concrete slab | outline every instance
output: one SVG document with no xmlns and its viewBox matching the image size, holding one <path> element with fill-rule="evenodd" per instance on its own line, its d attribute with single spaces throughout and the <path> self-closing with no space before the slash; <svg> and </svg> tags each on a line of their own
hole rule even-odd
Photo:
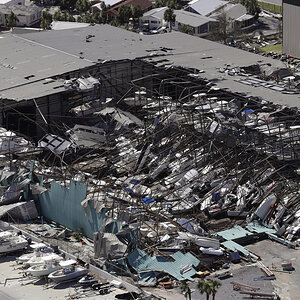
<svg viewBox="0 0 300 300">
<path fill-rule="evenodd" d="M 109 300 L 114 299 L 115 295 L 124 292 L 123 290 L 112 288 L 110 293 L 107 295 L 101 295 L 101 296 L 94 291 L 85 291 L 82 289 L 75 289 L 74 286 L 76 282 L 60 284 L 54 288 L 50 287 L 43 279 L 34 280 L 29 280 L 25 277 L 23 277 L 23 273 L 20 265 L 15 263 L 16 256 L 11 256 L 7 257 L 0 257 L 0 300 L 12 300 L 16 299 L 29 300 L 52 299 L 65 299 L 71 296 L 76 296 L 76 299 L 81 299 L 94 300 L 99 298 Z M 9 278 L 15 278 L 7 281 L 4 286 L 5 279 Z"/>
</svg>

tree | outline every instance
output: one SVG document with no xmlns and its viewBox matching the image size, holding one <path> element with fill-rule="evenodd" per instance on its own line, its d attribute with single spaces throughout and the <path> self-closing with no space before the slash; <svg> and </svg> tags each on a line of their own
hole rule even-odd
<svg viewBox="0 0 300 300">
<path fill-rule="evenodd" d="M 187 280 L 184 280 L 180 282 L 180 289 L 181 293 L 186 297 L 184 298 L 191 300 L 191 290 L 190 288 Z"/>
<path fill-rule="evenodd" d="M 169 23 L 169 27 L 171 31 L 172 29 L 172 23 L 175 22 L 176 16 L 174 13 L 173 9 L 171 8 L 167 8 L 165 12 L 164 13 L 164 20 Z"/>
<path fill-rule="evenodd" d="M 128 22 L 129 18 L 132 16 L 132 12 L 130 7 L 128 6 L 121 6 L 118 10 L 118 19 L 121 24 L 125 24 L 123 23 Z"/>
<path fill-rule="evenodd" d="M 213 300 L 215 300 L 215 296 L 217 292 L 217 290 L 221 285 L 222 284 L 218 281 L 216 280 L 212 280 L 208 283 L 210 284 L 212 296 Z"/>
<path fill-rule="evenodd" d="M 153 5 L 153 9 L 154 8 L 164 7 L 167 6 L 167 0 L 157 0 L 153 3 L 152 7 Z"/>
<path fill-rule="evenodd" d="M 13 28 L 19 21 L 18 17 L 12 12 L 6 17 L 4 24 L 6 27 Z"/>
<path fill-rule="evenodd" d="M 182 7 L 182 6 L 179 2 L 178 0 L 168 0 L 167 3 L 167 7 L 174 9 L 181 9 Z"/>
<path fill-rule="evenodd" d="M 138 19 L 143 16 L 143 12 L 140 6 L 141 5 L 131 5 L 131 14 L 134 19 Z"/>
<path fill-rule="evenodd" d="M 56 11 L 53 16 L 54 21 L 62 21 L 62 16 L 61 11 Z"/>
<path fill-rule="evenodd" d="M 260 7 L 257 1 L 258 0 L 240 0 L 240 3 L 246 7 L 248 13 L 255 16 L 257 19 L 261 11 Z"/>
<path fill-rule="evenodd" d="M 48 30 L 51 29 L 51 24 L 53 20 L 52 15 L 48 12 L 50 11 L 46 10 L 42 12 L 41 24 L 41 28 L 44 29 Z"/>
<path fill-rule="evenodd" d="M 76 6 L 76 4 L 77 0 L 61 0 L 61 9 L 71 11 L 73 11 Z"/>
<path fill-rule="evenodd" d="M 88 0 L 77 0 L 76 3 L 76 9 L 81 12 L 86 12 L 90 9 L 91 5 L 90 1 Z"/>
<path fill-rule="evenodd" d="M 119 27 L 121 25 L 119 21 L 117 19 L 113 19 L 110 24 L 111 25 L 117 27 Z"/>
<path fill-rule="evenodd" d="M 92 17 L 93 16 L 89 13 L 84 13 L 86 14 L 82 16 L 82 22 L 85 23 L 92 23 L 93 22 Z"/>
<path fill-rule="evenodd" d="M 103 11 L 104 13 L 107 9 L 105 2 L 101 2 L 101 5 L 100 5 L 102 13 Z"/>
<path fill-rule="evenodd" d="M 180 31 L 187 34 L 194 34 L 194 29 L 193 27 L 189 25 L 184 24 L 180 26 L 179 31 Z"/>
<path fill-rule="evenodd" d="M 201 294 L 206 294 L 206 299 L 209 300 L 209 297 L 212 292 L 212 290 L 211 286 L 209 282 L 204 280 L 202 280 L 197 283 L 197 287 L 199 290 Z"/>
<path fill-rule="evenodd" d="M 223 10 L 222 11 L 217 17 L 218 24 L 217 24 L 216 28 L 213 32 L 214 36 L 215 34 L 216 39 L 223 40 L 225 43 L 228 35 L 229 19 L 227 16 L 226 12 Z"/>
<path fill-rule="evenodd" d="M 101 14 L 100 12 L 96 12 L 92 14 L 92 22 L 98 24 L 99 24 L 103 23 L 103 19 Z"/>
</svg>

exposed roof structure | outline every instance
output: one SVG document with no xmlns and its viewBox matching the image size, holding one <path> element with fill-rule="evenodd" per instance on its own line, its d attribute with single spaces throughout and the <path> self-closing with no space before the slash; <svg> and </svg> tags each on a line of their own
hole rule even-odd
<svg viewBox="0 0 300 300">
<path fill-rule="evenodd" d="M 219 9 L 227 4 L 228 2 L 220 0 L 193 0 L 188 3 L 190 8 L 191 8 L 198 13 L 204 16 L 208 16 L 213 13 L 218 9 Z"/>
<path fill-rule="evenodd" d="M 170 33 L 154 35 L 141 35 L 115 27 L 107 25 L 97 25 L 84 28 L 65 30 L 29 33 L 20 35 L 21 37 L 46 46 L 45 51 L 50 47 L 78 57 L 80 52 L 85 59 L 93 62 L 108 60 L 133 59 L 140 57 L 144 57 L 147 61 L 159 64 L 166 64 L 166 62 L 159 62 L 163 59 L 168 60 L 168 64 L 179 65 L 185 67 L 190 67 L 205 71 L 204 76 L 209 79 L 214 79 L 218 87 L 232 89 L 230 90 L 246 93 L 249 95 L 262 97 L 272 102 L 294 106 L 299 106 L 298 95 L 285 95 L 284 100 L 281 93 L 261 87 L 256 88 L 236 82 L 237 77 L 226 76 L 219 73 L 217 69 L 226 65 L 235 66 L 246 66 L 258 63 L 263 64 L 270 64 L 276 67 L 285 67 L 282 62 L 217 43 L 204 39 L 198 38 L 182 33 L 174 31 Z M 10 48 L 6 49 L 1 46 L 3 40 L 0 39 L 1 52 L 11 54 Z M 88 34 L 95 35 L 87 45 L 85 39 Z M 22 57 L 31 57 L 29 52 Z M 59 74 L 60 64 L 55 69 Z M 172 49 L 165 51 L 161 50 L 165 48 Z M 51 63 L 51 68 L 55 63 Z"/>
<path fill-rule="evenodd" d="M 219 88 L 228 88 L 234 91 L 246 93 L 253 96 L 258 96 L 273 102 L 293 106 L 299 106 L 298 95 L 285 95 L 283 98 L 281 93 L 264 87 L 254 87 L 237 82 L 238 76 L 234 77 L 219 73 L 218 69 L 228 65 L 232 67 L 241 66 L 248 66 L 254 64 L 270 64 L 275 67 L 286 67 L 281 61 L 258 55 L 207 40 L 174 31 L 170 33 L 153 35 L 141 35 L 115 27 L 107 25 L 96 25 L 83 28 L 64 30 L 28 33 L 17 35 L 6 34 L 1 36 L 0 41 L 1 54 L 0 61 L 0 97 L 11 96 L 15 99 L 26 99 L 26 91 L 32 96 L 38 97 L 39 94 L 48 93 L 49 85 L 39 84 L 38 80 L 89 66 L 98 61 L 104 61 L 142 58 L 157 65 L 174 65 L 199 69 L 205 71 L 204 77 L 214 80 Z M 35 82 L 35 90 L 30 89 L 29 82 Z M 87 44 L 86 42 L 87 35 L 94 35 Z M 28 80 L 23 78 L 31 75 L 36 75 Z M 8 66 L 18 67 L 18 73 L 12 68 Z"/>
</svg>

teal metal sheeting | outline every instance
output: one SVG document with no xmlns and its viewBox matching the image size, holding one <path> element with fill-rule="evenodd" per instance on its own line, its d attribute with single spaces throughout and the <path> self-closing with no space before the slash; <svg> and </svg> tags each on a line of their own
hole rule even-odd
<svg viewBox="0 0 300 300">
<path fill-rule="evenodd" d="M 178 280 L 188 280 L 193 281 L 192 277 L 196 272 L 192 265 L 196 266 L 201 262 L 195 257 L 191 253 L 184 254 L 179 251 L 172 255 L 175 260 L 173 263 L 164 257 L 158 256 L 150 256 L 140 249 L 136 249 L 129 254 L 127 258 L 129 265 L 133 268 L 139 273 L 146 270 L 159 271 L 164 272 L 169 274 Z M 191 268 L 185 272 L 181 272 L 182 269 L 187 266 L 191 266 Z"/>
<path fill-rule="evenodd" d="M 240 226 L 234 226 L 233 228 L 226 230 L 218 232 L 214 235 L 224 238 L 226 240 L 233 240 L 252 235 L 252 233 L 244 229 Z"/>
<path fill-rule="evenodd" d="M 232 251 L 238 251 L 245 255 L 246 256 L 250 255 L 249 251 L 242 246 L 233 241 L 226 241 L 220 244 L 222 245 L 226 248 Z"/>
<path fill-rule="evenodd" d="M 277 231 L 271 228 L 268 228 L 264 226 L 257 222 L 250 222 L 246 227 L 246 229 L 250 231 L 250 232 L 259 233 L 273 234 Z"/>
<path fill-rule="evenodd" d="M 83 229 L 83 233 L 88 237 L 93 239 L 93 232 L 102 231 L 103 222 L 105 215 L 105 210 L 103 209 L 100 214 L 96 213 L 95 209 L 88 204 L 86 214 L 84 209 L 81 205 L 81 203 L 85 198 L 87 189 L 85 184 L 71 181 L 68 188 L 61 185 L 53 181 L 51 184 L 51 189 L 45 192 L 39 196 L 42 214 L 47 218 L 75 231 L 77 231 L 81 228 Z"/>
</svg>

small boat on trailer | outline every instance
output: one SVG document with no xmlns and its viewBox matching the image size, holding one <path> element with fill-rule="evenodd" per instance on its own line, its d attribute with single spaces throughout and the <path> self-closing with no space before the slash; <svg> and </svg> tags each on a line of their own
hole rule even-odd
<svg viewBox="0 0 300 300">
<path fill-rule="evenodd" d="M 60 262 L 60 267 L 61 265 L 62 269 L 55 271 L 48 275 L 48 278 L 56 283 L 59 283 L 67 281 L 75 280 L 87 274 L 89 269 L 79 266 L 75 260 L 68 260 L 66 261 Z"/>
<path fill-rule="evenodd" d="M 35 277 L 40 277 L 47 276 L 52 273 L 62 268 L 58 261 L 50 259 L 46 259 L 48 260 L 44 260 L 44 263 L 39 265 L 34 265 L 27 269 L 26 272 Z"/>
<path fill-rule="evenodd" d="M 49 248 L 46 244 L 42 243 L 34 243 L 30 245 L 30 247 L 33 251 L 34 252 L 24 254 L 19 257 L 18 256 L 17 262 L 20 263 L 27 263 L 31 258 L 36 257 L 39 255 L 41 256 L 46 255 L 53 252 L 53 249 Z M 39 254 L 36 253 L 40 252 L 39 253 Z"/>
</svg>

